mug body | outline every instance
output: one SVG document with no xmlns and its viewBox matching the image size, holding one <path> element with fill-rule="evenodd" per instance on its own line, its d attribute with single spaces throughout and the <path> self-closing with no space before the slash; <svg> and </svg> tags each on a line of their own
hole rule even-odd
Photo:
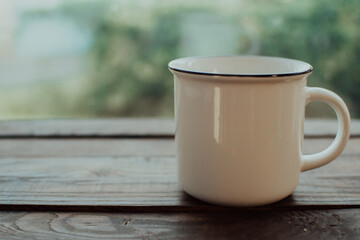
<svg viewBox="0 0 360 240">
<path fill-rule="evenodd" d="M 212 58 L 188 58 L 176 60 L 169 64 L 170 69 L 174 74 L 175 88 L 176 152 L 178 167 L 178 179 L 183 190 L 189 194 L 201 200 L 221 205 L 244 206 L 254 206 L 268 204 L 282 199 L 291 194 L 297 185 L 301 168 L 301 147 L 303 138 L 302 131 L 306 99 L 305 90 L 307 77 L 312 69 L 310 65 L 294 60 L 265 57 L 214 57 Z"/>
</svg>

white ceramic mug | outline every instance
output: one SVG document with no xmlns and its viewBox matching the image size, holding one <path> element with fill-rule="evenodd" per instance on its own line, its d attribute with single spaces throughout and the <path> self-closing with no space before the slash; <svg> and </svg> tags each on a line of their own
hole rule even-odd
<svg viewBox="0 0 360 240">
<path fill-rule="evenodd" d="M 214 204 L 237 206 L 256 206 L 268 204 L 282 199 L 291 194 L 297 186 L 300 172 L 319 167 L 335 159 L 343 150 L 349 137 L 350 117 L 347 107 L 341 98 L 331 91 L 321 88 L 306 87 L 307 78 L 312 71 L 312 66 L 304 62 L 285 58 L 253 56 L 233 56 L 231 57 L 195 57 L 178 59 L 170 62 L 169 67 L 174 76 L 175 86 L 176 151 L 179 182 L 184 191 L 197 198 Z M 305 107 L 312 100 L 322 101 L 330 105 L 336 112 L 338 119 L 338 130 L 335 140 L 327 149 L 315 154 L 303 155 L 301 149 L 303 138 L 303 126 Z"/>
</svg>

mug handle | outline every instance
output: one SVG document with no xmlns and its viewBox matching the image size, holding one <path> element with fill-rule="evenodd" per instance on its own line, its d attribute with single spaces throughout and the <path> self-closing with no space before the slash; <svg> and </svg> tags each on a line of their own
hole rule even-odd
<svg viewBox="0 0 360 240">
<path fill-rule="evenodd" d="M 346 105 L 342 99 L 338 95 L 331 91 L 327 90 L 323 88 L 313 87 L 306 87 L 305 91 L 306 97 L 306 104 L 307 104 L 314 100 L 324 102 L 332 107 L 336 113 L 338 121 L 338 128 L 336 136 L 334 140 L 331 145 L 324 150 L 318 153 L 306 155 L 302 155 L 302 161 L 301 172 L 320 167 L 330 162 L 340 155 L 344 148 L 349 138 L 350 132 L 350 115 Z"/>
</svg>

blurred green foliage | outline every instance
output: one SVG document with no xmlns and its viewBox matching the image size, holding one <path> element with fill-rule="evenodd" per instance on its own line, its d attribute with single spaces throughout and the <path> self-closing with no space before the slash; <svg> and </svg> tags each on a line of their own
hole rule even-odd
<svg viewBox="0 0 360 240">
<path fill-rule="evenodd" d="M 260 54 L 282 56 L 298 59 L 311 63 L 314 67 L 314 71 L 310 78 L 308 85 L 313 86 L 320 86 L 328 88 L 334 91 L 343 97 L 346 101 L 351 109 L 352 116 L 360 117 L 360 43 L 359 39 L 360 35 L 360 1 L 355 0 L 339 1 L 333 1 L 319 0 L 317 1 L 302 1 L 295 2 L 291 8 L 286 6 L 280 9 L 263 6 L 268 10 L 264 13 L 259 15 L 257 24 L 261 29 L 262 48 Z M 282 12 L 278 14 L 279 9 Z M 316 116 L 316 112 L 312 114 Z"/>
<path fill-rule="evenodd" d="M 173 14 L 159 14 L 154 24 L 148 28 L 144 29 L 134 26 L 127 26 L 119 22 L 108 20 L 101 22 L 95 32 L 96 37 L 92 54 L 94 58 L 94 67 L 91 71 L 91 87 L 87 97 L 91 95 L 91 100 L 87 102 L 84 98 L 85 107 L 97 115 L 115 116 L 120 115 L 170 115 L 172 112 L 172 107 L 173 103 L 172 98 L 173 84 L 169 77 L 169 73 L 167 69 L 167 64 L 177 53 L 177 48 L 179 40 L 178 16 Z"/>
<path fill-rule="evenodd" d="M 187 37 L 183 19 L 205 13 L 209 16 L 220 16 L 236 27 L 239 32 L 235 54 L 251 54 L 277 56 L 299 59 L 311 63 L 315 70 L 309 81 L 309 85 L 329 88 L 340 94 L 348 104 L 354 117 L 360 117 L 360 1 L 356 0 L 337 1 L 339 0 L 271 1 L 260 0 L 252 1 L 225 1 L 224 4 L 204 1 L 193 3 L 189 1 L 170 3 L 160 1 L 144 6 L 139 2 L 123 4 L 119 1 L 65 1 L 58 11 L 70 18 L 84 28 L 92 29 L 94 38 L 93 45 L 89 53 L 89 68 L 82 82 L 81 91 L 68 110 L 89 116 L 171 116 L 173 111 L 173 86 L 172 77 L 167 68 L 167 63 L 171 60 L 182 56 L 180 47 Z M 211 26 L 216 19 L 208 23 L 206 18 L 202 20 L 203 28 Z M 322 116 L 316 107 L 309 114 L 314 117 Z"/>
</svg>

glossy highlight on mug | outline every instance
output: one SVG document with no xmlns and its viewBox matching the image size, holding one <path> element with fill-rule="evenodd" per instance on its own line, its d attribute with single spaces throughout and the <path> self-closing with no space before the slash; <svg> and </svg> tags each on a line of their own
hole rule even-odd
<svg viewBox="0 0 360 240">
<path fill-rule="evenodd" d="M 216 142 L 219 143 L 220 139 L 220 122 L 221 102 L 220 89 L 219 87 L 215 87 L 214 90 L 214 137 Z"/>
</svg>

